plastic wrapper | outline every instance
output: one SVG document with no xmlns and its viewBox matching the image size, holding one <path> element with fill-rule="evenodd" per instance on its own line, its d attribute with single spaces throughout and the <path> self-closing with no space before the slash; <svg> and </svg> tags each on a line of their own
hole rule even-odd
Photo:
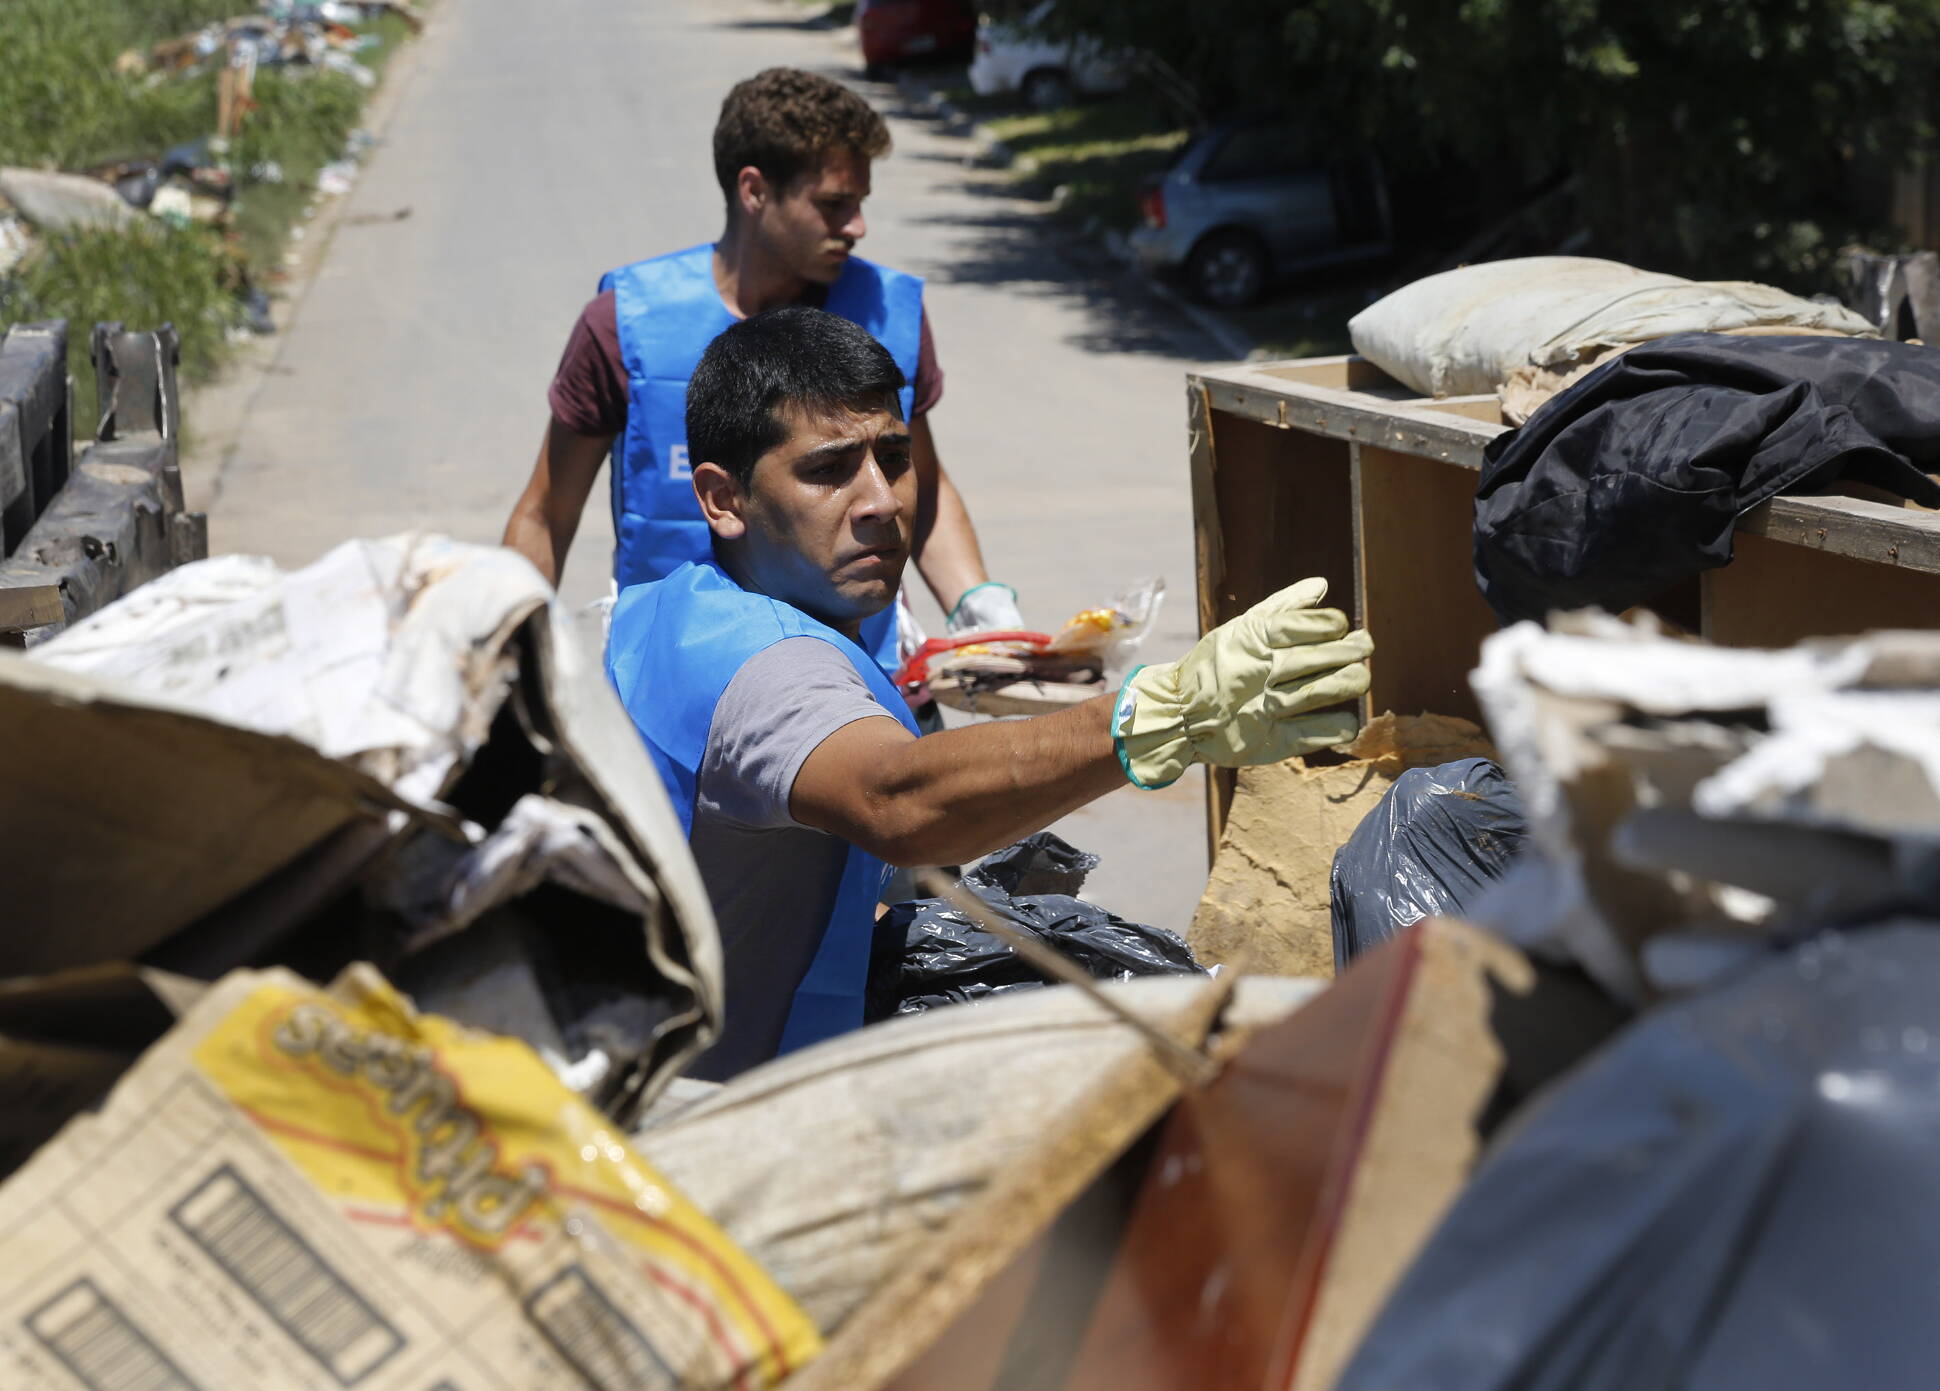
<svg viewBox="0 0 1940 1391">
<path fill-rule="evenodd" d="M 1940 937 L 1932 922 L 1900 921 L 1869 930 L 1816 937 L 1713 992 L 1650 1012 L 1512 1122 L 1383 1310 L 1339 1384 L 1342 1391 L 1569 1391 L 1659 1387 L 1693 1391 L 1927 1387 L 1940 1354 L 1940 1324 L 1932 1316 L 1932 1272 L 1940 1261 L 1940 1203 L 1934 1196 L 1933 1157 L 1940 1144 Z"/>
<path fill-rule="evenodd" d="M 1182 939 L 1163 929 L 1129 922 L 1075 895 L 1099 858 L 1074 848 L 1050 832 L 1041 832 L 987 858 L 961 881 L 1013 926 L 1046 941 L 1102 981 L 1166 974 L 1205 974 Z M 874 1020 L 1051 984 L 1005 942 L 980 927 L 942 899 L 924 899 L 895 905 L 879 920 L 867 1013 Z"/>
<path fill-rule="evenodd" d="M 1489 886 L 1502 877 L 1520 851 L 1527 832 L 1523 804 L 1512 783 L 1494 761 L 1477 757 L 1404 772 L 1335 855 L 1330 878 L 1333 945 L 1337 972 L 1358 955 L 1427 916 L 1463 916 Z"/>
<path fill-rule="evenodd" d="M 1055 635 L 1046 651 L 1066 656 L 1089 656 L 1097 658 L 1108 679 L 1127 670 L 1162 606 L 1165 589 L 1162 577 L 1139 581 L 1111 598 L 1105 605 L 1078 613 Z"/>
</svg>

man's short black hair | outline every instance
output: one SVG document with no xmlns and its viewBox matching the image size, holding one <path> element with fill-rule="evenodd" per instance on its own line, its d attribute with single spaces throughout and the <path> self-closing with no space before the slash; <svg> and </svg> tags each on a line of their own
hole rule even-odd
<svg viewBox="0 0 1940 1391">
<path fill-rule="evenodd" d="M 690 460 L 720 465 L 746 489 L 759 458 L 787 438 L 779 411 L 790 404 L 818 413 L 886 407 L 901 420 L 900 392 L 906 379 L 890 353 L 867 331 L 848 320 L 814 307 L 790 306 L 762 313 L 729 327 L 707 347 L 690 380 L 686 397 L 686 425 Z"/>
</svg>

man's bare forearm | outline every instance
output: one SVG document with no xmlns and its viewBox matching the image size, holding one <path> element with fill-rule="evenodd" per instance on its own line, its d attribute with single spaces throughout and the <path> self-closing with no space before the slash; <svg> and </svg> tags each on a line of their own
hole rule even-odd
<svg viewBox="0 0 1940 1391">
<path fill-rule="evenodd" d="M 919 500 L 915 529 L 914 559 L 919 572 L 946 615 L 966 591 L 989 580 L 977 535 L 961 495 L 941 463 L 926 414 L 912 421 L 912 461 L 918 474 Z"/>
<path fill-rule="evenodd" d="M 790 802 L 797 819 L 850 840 L 889 863 L 901 866 L 960 863 L 1012 843 L 1126 783 L 1110 736 L 1111 696 L 1101 696 L 1065 711 L 1025 720 L 982 724 L 912 739 L 897 725 L 883 720 L 863 720 L 831 736 L 802 767 Z M 862 798 L 848 797 L 826 779 L 862 779 L 868 792 Z"/>
<path fill-rule="evenodd" d="M 579 436 L 555 421 L 550 422 L 526 488 L 510 514 L 501 543 L 525 555 L 556 588 L 593 482 L 611 444 L 611 439 Z"/>
</svg>

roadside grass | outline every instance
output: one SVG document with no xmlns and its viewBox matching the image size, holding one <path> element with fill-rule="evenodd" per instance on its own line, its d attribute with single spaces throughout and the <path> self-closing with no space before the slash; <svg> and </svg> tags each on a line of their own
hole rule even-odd
<svg viewBox="0 0 1940 1391">
<path fill-rule="evenodd" d="M 1222 317 L 1257 345 L 1257 351 L 1278 360 L 1352 353 L 1346 322 L 1367 305 L 1371 296 L 1360 286 L 1338 287 L 1322 282 L 1284 285 L 1253 306 L 1238 310 L 1220 311 Z"/>
<path fill-rule="evenodd" d="M 0 163 L 75 169 L 156 153 L 213 129 L 216 112 L 214 80 L 148 83 L 119 76 L 113 69 L 118 56 L 248 9 L 244 0 L 5 0 L 4 42 L 0 42 Z"/>
<path fill-rule="evenodd" d="M 1145 177 L 1162 171 L 1190 136 L 1188 128 L 1165 115 L 1158 105 L 1132 94 L 1080 101 L 1050 112 L 1023 111 L 1015 100 L 980 98 L 966 85 L 949 88 L 947 96 L 1027 163 L 1018 180 L 1045 195 L 1062 186 L 1066 191 L 1059 201 L 1058 216 L 1082 223 L 1095 218 L 1102 226 L 1127 229 L 1137 220 L 1136 192 Z"/>
<path fill-rule="evenodd" d="M 278 276 L 291 231 L 314 202 L 317 173 L 342 156 L 369 94 L 350 77 L 336 72 L 263 69 L 255 77 L 252 110 L 227 155 L 236 188 L 227 229 L 204 225 L 176 227 L 146 217 L 130 228 L 45 237 L 9 279 L 0 278 L 0 329 L 15 321 L 67 318 L 77 425 L 89 435 L 96 417 L 87 347 L 89 329 L 96 320 L 120 320 L 133 329 L 173 322 L 181 338 L 183 376 L 206 382 L 228 358 L 228 330 L 242 321 L 236 295 L 247 284 L 266 285 Z M 151 158 L 213 132 L 216 120 L 216 74 L 125 78 L 113 70 L 118 55 L 254 10 L 253 0 L 0 0 L 7 12 L 0 50 L 0 163 L 82 170 L 130 159 Z M 356 54 L 358 61 L 378 71 L 410 33 L 404 21 L 387 16 L 361 29 L 379 41 Z M 255 177 L 273 167 L 280 178 Z"/>
<path fill-rule="evenodd" d="M 238 270 L 219 243 L 198 227 L 180 228 L 152 218 L 124 230 L 97 229 L 75 232 L 47 240 L 17 281 L 0 283 L 0 324 L 65 318 L 69 328 L 69 373 L 74 383 L 75 435 L 92 439 L 98 410 L 88 356 L 90 331 L 97 321 L 120 321 L 133 330 L 173 323 L 180 337 L 182 374 L 190 381 L 207 380 L 226 357 L 226 331 L 237 319 L 234 289 Z"/>
</svg>

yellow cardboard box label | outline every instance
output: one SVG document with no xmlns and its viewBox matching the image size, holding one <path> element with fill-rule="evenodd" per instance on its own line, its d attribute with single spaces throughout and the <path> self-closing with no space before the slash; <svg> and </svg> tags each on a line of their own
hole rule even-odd
<svg viewBox="0 0 1940 1391">
<path fill-rule="evenodd" d="M 648 1282 L 705 1325 L 715 1350 L 738 1366 L 731 1384 L 774 1385 L 821 1349 L 815 1325 L 766 1272 L 637 1154 L 607 1120 L 564 1086 L 536 1054 L 519 1040 L 481 1034 L 435 1016 L 420 1015 L 373 972 L 358 972 L 330 994 L 269 986 L 253 991 L 195 1050 L 196 1065 L 320 1190 L 349 1212 L 441 1234 L 485 1255 L 501 1254 L 509 1243 L 581 1234 L 588 1216 L 622 1245 Z"/>
</svg>

